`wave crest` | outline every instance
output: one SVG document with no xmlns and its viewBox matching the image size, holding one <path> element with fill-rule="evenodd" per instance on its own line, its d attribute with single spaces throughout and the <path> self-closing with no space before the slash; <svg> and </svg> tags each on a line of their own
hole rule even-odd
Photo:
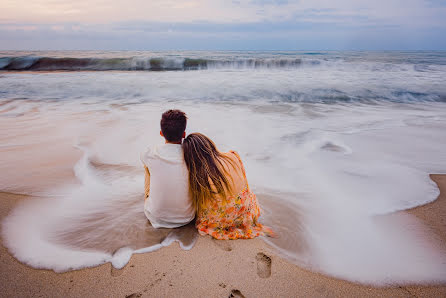
<svg viewBox="0 0 446 298">
<path fill-rule="evenodd" d="M 219 68 L 253 69 L 260 68 L 295 68 L 304 64 L 316 65 L 321 61 L 315 60 L 304 61 L 298 58 L 290 59 L 283 58 L 263 59 L 258 58 L 218 60 L 197 58 L 142 58 L 138 57 L 126 58 L 74 58 L 68 57 L 64 58 L 44 57 L 23 56 L 21 57 L 6 57 L 0 58 L 0 70 L 15 71 L 83 71 L 81 70 L 96 71 L 118 70 L 125 71 L 163 71 L 186 70 L 193 70 Z"/>
</svg>

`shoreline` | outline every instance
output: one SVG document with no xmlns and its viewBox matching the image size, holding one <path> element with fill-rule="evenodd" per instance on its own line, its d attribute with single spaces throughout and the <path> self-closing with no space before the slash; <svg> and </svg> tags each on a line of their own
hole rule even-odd
<svg viewBox="0 0 446 298">
<path fill-rule="evenodd" d="M 129 263 L 121 270 L 116 270 L 108 263 L 96 267 L 61 273 L 45 270 L 34 269 L 21 263 L 11 256 L 3 244 L 0 248 L 0 290 L 4 296 L 17 296 L 21 297 L 44 296 L 76 297 L 81 296 L 145 297 L 156 296 L 228 296 L 232 294 L 236 297 L 272 296 L 324 297 L 329 296 L 375 297 L 380 296 L 403 297 L 413 296 L 434 297 L 446 296 L 446 285 L 414 285 L 383 287 L 375 287 L 349 282 L 306 270 L 291 263 L 281 257 L 261 239 L 222 241 L 213 240 L 209 237 L 200 237 L 191 251 L 183 251 L 177 243 L 155 252 L 133 255 Z M 429 177 L 439 186 L 440 194 L 436 200 L 428 204 L 404 211 L 418 218 L 439 238 L 442 243 L 446 243 L 446 175 L 433 174 Z M 0 221 L 21 201 L 26 200 L 29 196 L 0 192 Z"/>
</svg>

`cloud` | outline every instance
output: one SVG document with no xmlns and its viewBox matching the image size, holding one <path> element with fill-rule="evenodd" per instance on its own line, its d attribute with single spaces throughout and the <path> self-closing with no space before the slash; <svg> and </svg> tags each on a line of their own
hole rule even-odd
<svg viewBox="0 0 446 298">
<path fill-rule="evenodd" d="M 364 0 L 301 0 L 297 1 L 287 0 L 181 0 L 117 0 L 112 2 L 103 0 L 79 0 L 75 1 L 53 0 L 3 0 L 0 4 L 2 15 L 0 22 L 0 44 L 20 48 L 26 44 L 26 48 L 61 47 L 95 48 L 132 49 L 173 49 L 177 48 L 194 49 L 254 49 L 314 49 L 318 48 L 333 49 L 397 49 L 446 49 L 443 39 L 446 34 L 446 6 L 443 1 L 403 0 L 372 1 Z"/>
<path fill-rule="evenodd" d="M 406 24 L 415 21 L 419 24 L 429 25 L 433 22 L 445 22 L 446 8 L 444 1 L 436 0 L 391 0 L 383 1 L 361 0 L 339 0 L 335 1 L 325 0 L 235 0 L 231 1 L 223 0 L 120 0 L 111 1 L 99 0 L 79 0 L 75 1 L 61 0 L 1 0 L 0 5 L 0 11 L 2 11 L 2 22 L 16 23 L 25 22 L 45 23 L 74 22 L 95 24 L 112 23 L 123 21 L 180 22 L 193 22 L 204 21 L 220 23 L 235 23 L 270 21 L 291 21 L 298 17 L 311 18 L 312 22 L 323 21 L 327 18 L 343 16 L 347 18 L 354 17 L 367 17 L 370 21 L 391 23 Z"/>
<path fill-rule="evenodd" d="M 254 5 L 259 5 L 263 6 L 268 5 L 272 5 L 277 6 L 290 4 L 288 0 L 251 0 L 250 3 Z"/>
<path fill-rule="evenodd" d="M 180 50 L 386 50 L 393 49 L 397 50 L 446 49 L 446 43 L 443 38 L 444 30 L 422 29 L 416 30 L 387 25 L 378 28 L 374 26 L 363 26 L 352 30 L 350 25 L 334 25 L 334 23 L 282 22 L 271 23 L 267 22 L 252 23 L 222 24 L 206 22 L 196 23 L 133 22 L 121 22 L 112 24 L 87 25 L 76 23 L 67 23 L 62 26 L 51 24 L 27 24 L 22 27 L 15 25 L 0 25 L 0 43 L 15 46 L 8 49 L 24 49 L 47 50 L 57 49 L 74 50 L 169 50 L 173 49 Z M 33 28 L 33 30 L 24 30 L 24 28 Z"/>
</svg>

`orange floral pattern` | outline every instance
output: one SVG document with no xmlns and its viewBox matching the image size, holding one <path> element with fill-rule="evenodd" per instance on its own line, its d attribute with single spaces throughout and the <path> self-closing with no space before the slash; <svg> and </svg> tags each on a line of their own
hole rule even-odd
<svg viewBox="0 0 446 298">
<path fill-rule="evenodd" d="M 217 239 L 225 240 L 232 239 L 248 239 L 267 234 L 271 235 L 272 231 L 258 222 L 260 214 L 260 210 L 255 193 L 251 192 L 247 182 L 245 172 L 240 158 L 236 152 L 230 151 L 235 154 L 240 163 L 246 184 L 245 188 L 235 196 L 229 196 L 225 199 L 218 197 L 208 201 L 208 204 L 202 208 L 201 212 L 197 215 L 196 226 L 200 235 L 204 235 L 208 234 Z"/>
</svg>

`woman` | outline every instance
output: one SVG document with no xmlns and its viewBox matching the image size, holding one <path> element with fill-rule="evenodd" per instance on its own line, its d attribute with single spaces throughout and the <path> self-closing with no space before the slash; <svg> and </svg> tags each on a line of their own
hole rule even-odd
<svg viewBox="0 0 446 298">
<path fill-rule="evenodd" d="M 223 153 L 219 152 L 213 142 L 203 134 L 197 133 L 192 133 L 185 138 L 182 144 L 185 162 L 189 171 L 189 180 L 190 190 L 196 209 L 196 227 L 201 235 L 208 234 L 217 239 L 236 239 L 241 238 L 246 239 L 265 234 L 268 230 L 258 222 L 260 211 L 255 194 L 251 192 L 247 181 L 244 168 L 239 155 L 234 151 Z"/>
</svg>

